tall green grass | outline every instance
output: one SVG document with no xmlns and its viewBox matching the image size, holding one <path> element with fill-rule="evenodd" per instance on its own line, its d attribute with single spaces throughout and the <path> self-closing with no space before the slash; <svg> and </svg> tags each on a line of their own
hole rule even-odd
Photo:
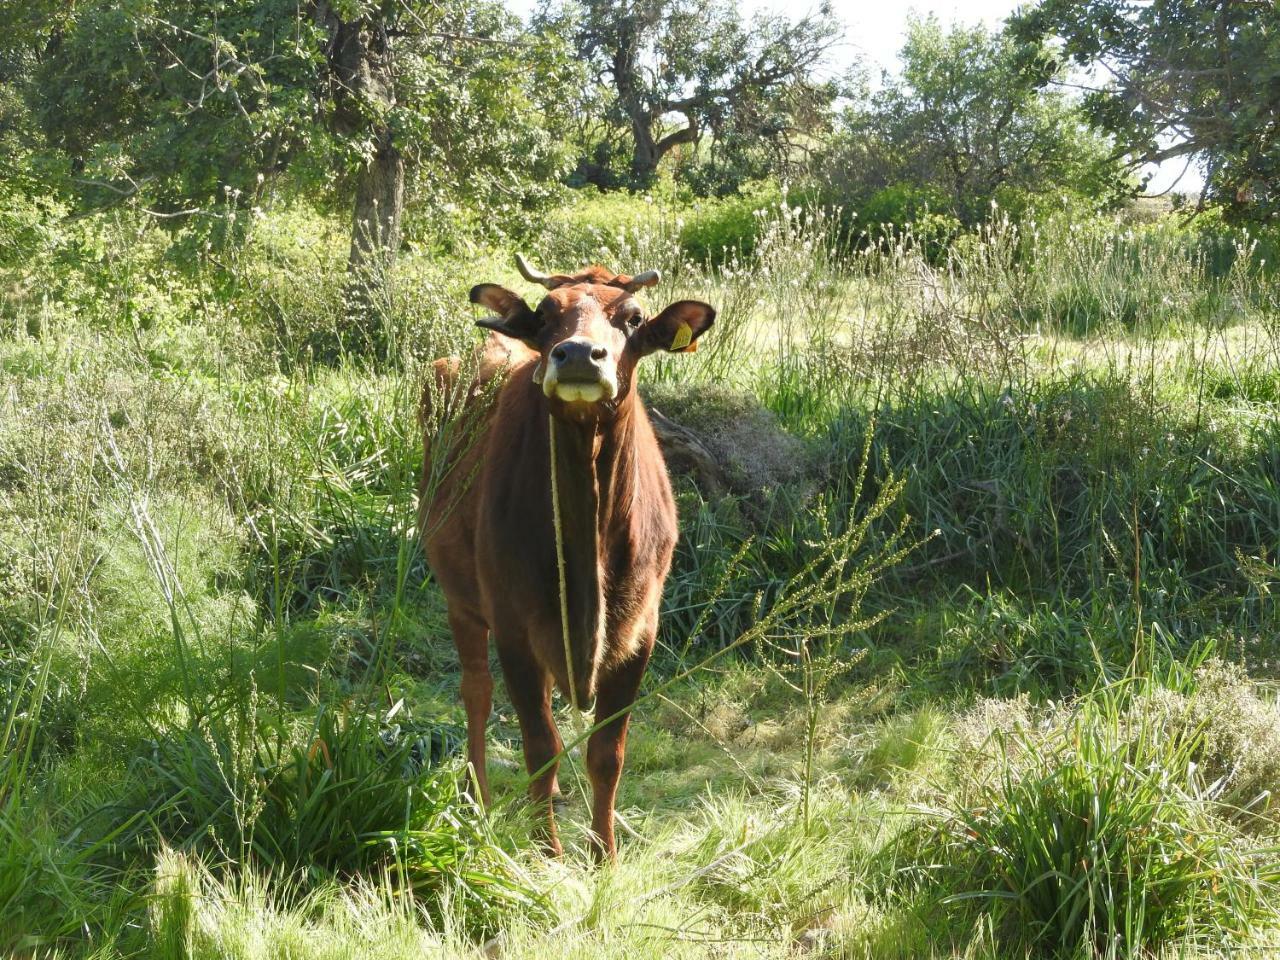
<svg viewBox="0 0 1280 960">
<path fill-rule="evenodd" d="M 988 748 L 993 759 L 988 776 L 957 785 L 945 806 L 925 813 L 919 826 L 906 830 L 889 856 L 899 877 L 932 908 L 970 924 L 985 916 L 999 942 L 1014 955 L 1131 957 L 1156 954 L 1172 944 L 1194 942 L 1213 947 L 1248 941 L 1254 929 L 1273 922 L 1278 869 L 1269 847 L 1243 842 L 1227 821 L 1233 811 L 1218 799 L 1220 784 L 1204 780 L 1196 762 L 1204 747 L 1205 728 L 1154 723 L 1150 710 L 1132 707 L 1164 691 L 1152 681 L 1131 679 L 1101 688 L 1040 728 L 1019 726 L 999 732 Z"/>
<path fill-rule="evenodd" d="M 582 801 L 567 772 L 569 862 L 541 863 L 525 844 L 514 721 L 500 705 L 492 727 L 498 808 L 483 816 L 460 790 L 454 662 L 441 602 L 414 543 L 422 364 L 476 342 L 466 288 L 489 279 L 528 293 L 504 250 L 404 255 L 376 313 L 376 345 L 343 326 L 341 229 L 303 210 L 273 212 L 243 246 L 194 250 L 128 217 L 79 221 L 32 265 L 6 269 L 0 371 L 0 951 L 78 956 L 469 955 L 491 938 L 510 955 L 1017 956 L 1056 948 L 1116 956 L 1244 943 L 1273 925 L 1275 713 L 1243 673 L 1183 675 L 1210 650 L 1273 676 L 1280 535 L 1280 299 L 1251 237 L 1105 220 L 991 224 L 947 243 L 909 226 L 858 236 L 843 215 L 765 192 L 696 209 L 617 196 L 562 214 L 528 253 L 550 270 L 598 259 L 620 270 L 662 269 L 650 306 L 689 296 L 715 303 L 720 319 L 696 354 L 651 358 L 642 372 L 647 399 L 704 440 L 727 480 L 716 490 L 677 477 L 682 525 L 652 673 L 623 783 L 624 865 L 592 874 L 574 854 Z M 982 694 L 1001 697 L 980 719 L 967 705 Z M 1001 711 L 1033 719 L 1006 730 Z"/>
</svg>

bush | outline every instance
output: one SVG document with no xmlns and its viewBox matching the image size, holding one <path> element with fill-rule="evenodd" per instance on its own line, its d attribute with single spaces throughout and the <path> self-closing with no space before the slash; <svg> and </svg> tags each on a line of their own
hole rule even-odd
<svg viewBox="0 0 1280 960">
<path fill-rule="evenodd" d="M 690 211 L 680 232 L 680 243 L 686 255 L 696 263 L 722 264 L 735 254 L 748 255 L 753 251 L 761 229 L 760 213 L 786 201 L 786 195 L 775 184 L 757 183 L 748 185 L 741 193 L 713 200 L 701 200 Z"/>
<path fill-rule="evenodd" d="M 1210 784 L 1229 815 L 1243 825 L 1260 830 L 1274 829 L 1276 812 L 1280 810 L 1275 798 L 1280 789 L 1280 705 L 1259 696 L 1258 689 L 1240 666 L 1213 659 L 1198 669 L 1189 690 L 1158 689 L 1131 707 L 1127 722 L 1133 725 L 1150 724 L 1161 737 L 1192 740 L 1196 746 L 1194 758 L 1204 783 Z"/>
<path fill-rule="evenodd" d="M 973 923 L 976 912 L 990 913 L 993 930 L 1004 949 L 1041 955 L 1142 956 L 1195 937 L 1216 944 L 1239 942 L 1260 920 L 1273 916 L 1271 901 L 1280 873 L 1264 852 L 1247 846 L 1217 815 L 1221 810 L 1194 771 L 1201 740 L 1194 732 L 1169 737 L 1169 730 L 1123 708 L 1130 691 L 1114 686 L 1091 696 L 1055 721 L 1048 731 L 1016 727 L 1008 741 L 998 735 L 993 745 L 998 763 L 994 778 L 972 780 L 973 759 L 965 757 L 959 785 L 944 798 L 942 808 L 905 832 L 893 848 L 897 881 L 914 890 L 933 908 L 961 923 Z"/>
<path fill-rule="evenodd" d="M 451 728 L 421 727 L 341 707 L 320 707 L 305 730 L 259 729 L 252 715 L 232 715 L 200 724 L 155 746 L 153 755 L 140 761 L 141 780 L 161 787 L 145 804 L 164 841 L 250 869 L 293 876 L 306 887 L 336 875 L 375 877 L 388 870 L 399 884 L 412 889 L 430 913 L 447 897 L 466 904 L 468 925 L 478 934 L 492 931 L 500 916 L 513 909 L 539 916 L 546 903 L 524 880 L 519 868 L 498 846 L 459 787 L 457 771 L 440 763 L 457 748 L 458 736 Z"/>
<path fill-rule="evenodd" d="M 628 253 L 638 247 L 644 251 L 654 243 L 667 248 L 655 258 L 646 259 L 643 265 L 671 272 L 670 259 L 719 264 L 735 254 L 749 255 L 754 248 L 761 227 L 758 212 L 776 206 L 784 196 L 777 184 L 756 182 L 740 193 L 720 198 L 692 199 L 667 188 L 643 195 L 620 192 L 604 193 L 588 188 L 575 192 L 574 202 L 551 215 L 535 239 L 547 262 L 541 265 L 550 270 L 572 270 L 585 263 L 602 262 L 614 270 L 637 269 Z"/>
<path fill-rule="evenodd" d="M 959 230 L 959 223 L 945 215 L 947 201 L 940 191 L 932 187 L 903 182 L 882 188 L 870 196 L 857 210 L 857 223 L 873 237 L 879 237 L 910 225 L 925 227 L 925 233 L 953 233 Z"/>
</svg>

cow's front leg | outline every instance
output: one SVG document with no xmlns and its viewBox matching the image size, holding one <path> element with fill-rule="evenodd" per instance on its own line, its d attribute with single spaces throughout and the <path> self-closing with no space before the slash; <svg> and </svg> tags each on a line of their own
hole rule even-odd
<svg viewBox="0 0 1280 960">
<path fill-rule="evenodd" d="M 532 778 L 529 790 L 539 833 L 546 852 L 553 857 L 561 855 L 562 847 L 558 837 L 552 801 L 558 791 L 557 778 L 561 741 L 553 719 L 551 704 L 552 677 L 537 661 L 525 645 L 505 645 L 500 638 L 497 646 L 509 697 L 517 714 L 521 728 L 526 769 Z"/>
<path fill-rule="evenodd" d="M 467 717 L 467 754 L 470 768 L 471 790 L 475 799 L 488 809 L 491 803 L 486 766 L 486 727 L 492 704 L 492 680 L 489 668 L 488 651 L 488 627 L 477 615 L 457 610 L 454 604 L 450 604 L 449 619 L 462 670 L 460 690 Z"/>
<path fill-rule="evenodd" d="M 624 763 L 626 738 L 630 717 L 629 708 L 633 705 L 654 645 L 655 629 L 647 628 L 636 654 L 599 679 L 594 717 L 597 723 L 621 711 L 627 711 L 605 724 L 589 738 L 586 763 L 593 788 L 592 849 L 597 861 L 615 861 L 617 856 L 614 828 L 614 810 L 618 785 Z"/>
</svg>

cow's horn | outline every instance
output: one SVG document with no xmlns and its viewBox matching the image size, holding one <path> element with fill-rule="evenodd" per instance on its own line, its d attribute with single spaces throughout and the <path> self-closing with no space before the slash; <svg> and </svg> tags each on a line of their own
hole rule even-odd
<svg viewBox="0 0 1280 960">
<path fill-rule="evenodd" d="M 647 270 L 633 277 L 627 285 L 629 291 L 634 292 L 642 288 L 654 286 L 660 282 L 660 273 L 656 270 Z"/>
<path fill-rule="evenodd" d="M 517 252 L 515 255 L 515 259 L 518 270 L 527 281 L 540 284 L 550 289 L 552 285 L 552 278 L 547 274 L 534 270 L 525 259 L 521 253 Z"/>
</svg>

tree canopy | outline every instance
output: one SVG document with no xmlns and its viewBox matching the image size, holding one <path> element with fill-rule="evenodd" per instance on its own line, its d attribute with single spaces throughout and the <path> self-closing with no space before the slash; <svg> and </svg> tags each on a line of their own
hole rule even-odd
<svg viewBox="0 0 1280 960">
<path fill-rule="evenodd" d="M 1103 208 L 1134 194 L 1134 166 L 1178 157 L 1206 165 L 1206 199 L 1242 220 L 1280 216 L 1280 42 L 1274 5 L 1253 0 L 1123 2 L 1119 0 L 1039 0 L 1000 31 L 912 19 L 897 72 L 885 74 L 875 93 L 836 67 L 840 29 L 828 5 L 807 13 L 742 15 L 732 0 L 545 0 L 527 23 L 493 0 L 74 0 L 0 5 L 0 188 L 27 225 L 54 209 L 77 216 L 124 205 L 162 226 L 238 232 L 251 209 L 294 200 L 349 216 L 351 277 L 382 272 L 404 235 L 519 231 L 569 187 L 648 189 L 661 177 L 702 196 L 817 187 L 828 200 L 876 222 L 903 222 L 926 207 L 955 221 L 982 220 L 994 199 L 1013 208 L 1063 194 Z"/>
<path fill-rule="evenodd" d="M 1043 0 L 1014 19 L 1013 28 L 1024 42 L 1038 47 L 1046 38 L 1057 39 L 1063 58 L 1094 73 L 1098 81 L 1086 83 L 1085 110 L 1095 126 L 1115 136 L 1134 164 L 1162 162 L 1182 158 L 1203 163 L 1206 185 L 1204 200 L 1218 205 L 1238 219 L 1273 220 L 1280 216 L 1280 14 L 1273 0 L 1161 0 L 1137 4 L 1124 0 Z"/>
<path fill-rule="evenodd" d="M 570 68 L 554 42 L 529 34 L 497 4 L 404 2 L 400 0 L 225 0 L 217 5 L 187 0 L 86 0 L 69 7 L 54 4 L 6 14 L 23 39 L 25 98 L 48 143 L 66 159 L 66 184 L 88 209 L 134 200 L 160 219 L 218 215 L 218 206 L 255 206 L 287 169 L 318 198 L 355 198 L 353 262 L 397 245 L 405 193 L 429 204 L 459 201 L 480 212 L 537 204 L 563 173 L 563 148 L 555 131 L 557 84 L 568 80 Z"/>
<path fill-rule="evenodd" d="M 606 144 L 612 144 L 620 130 L 629 140 L 628 175 L 633 186 L 650 184 L 661 160 L 679 145 L 698 145 L 706 138 L 740 146 L 744 139 L 770 143 L 783 158 L 799 133 L 798 122 L 831 103 L 836 87 L 819 77 L 819 66 L 840 32 L 828 5 L 811 14 L 795 19 L 764 13 L 744 22 L 735 3 L 720 0 L 552 0 L 540 12 L 539 24 L 569 38 L 580 60 L 588 66 L 609 126 Z M 604 180 L 610 149 L 589 152 L 586 179 Z"/>
<path fill-rule="evenodd" d="M 890 191 L 901 200 L 883 213 L 896 218 L 912 215 L 909 207 L 923 203 L 968 222 L 983 217 L 994 198 L 1020 203 L 1033 196 L 1069 193 L 1103 205 L 1124 195 L 1128 185 L 1109 141 L 1089 132 L 1077 104 L 1061 93 L 1042 89 L 1056 68 L 1044 51 L 1016 44 L 1007 36 L 981 26 L 944 29 L 935 18 L 912 18 L 901 54 L 901 74 L 885 76 L 880 90 L 846 113 L 842 133 L 826 172 L 846 198 L 869 200 L 879 191 Z"/>
</svg>

